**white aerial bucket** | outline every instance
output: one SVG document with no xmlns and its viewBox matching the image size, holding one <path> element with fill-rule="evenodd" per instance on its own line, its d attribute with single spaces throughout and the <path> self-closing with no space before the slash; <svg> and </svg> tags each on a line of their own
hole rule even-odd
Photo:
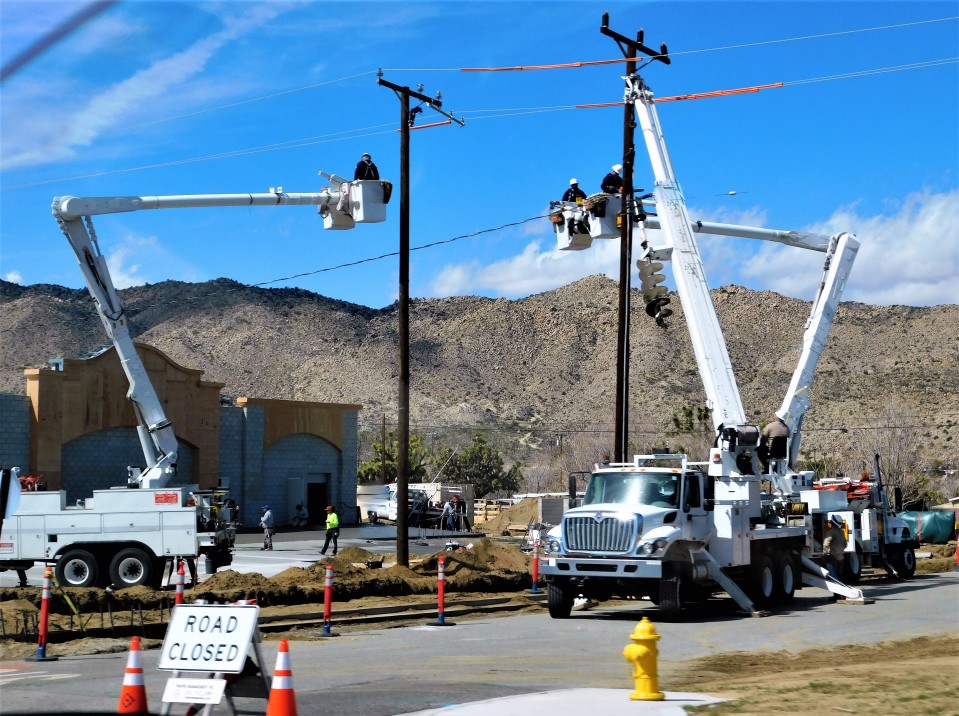
<svg viewBox="0 0 959 716">
<path fill-rule="evenodd" d="M 574 224 L 580 225 L 584 215 L 583 209 L 571 203 L 565 202 L 550 212 L 550 219 L 557 237 L 557 245 L 559 250 L 582 250 L 590 248 L 592 240 L 588 233 L 570 232 L 571 219 Z"/>
<path fill-rule="evenodd" d="M 621 230 L 617 225 L 617 221 L 622 204 L 621 195 L 611 195 L 603 193 L 591 195 L 586 199 L 584 206 L 588 213 L 590 235 L 592 239 L 612 239 L 621 237 Z"/>
<path fill-rule="evenodd" d="M 386 212 L 385 189 L 384 183 L 378 180 L 357 180 L 350 183 L 351 213 L 356 223 L 378 223 L 386 220 Z"/>
</svg>

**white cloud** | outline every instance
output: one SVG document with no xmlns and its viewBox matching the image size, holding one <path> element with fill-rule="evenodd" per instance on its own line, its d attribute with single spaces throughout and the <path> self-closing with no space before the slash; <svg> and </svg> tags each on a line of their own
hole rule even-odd
<svg viewBox="0 0 959 716">
<path fill-rule="evenodd" d="M 168 94 L 202 72 L 207 62 L 218 50 L 268 21 L 284 10 L 283 5 L 259 4 L 243 4 L 243 10 L 233 17 L 223 17 L 225 28 L 200 40 L 185 50 L 159 60 L 92 97 L 85 105 L 66 113 L 35 107 L 31 115 L 49 118 L 42 124 L 43 136 L 33 136 L 31 141 L 4 142 L 9 146 L 22 146 L 22 150 L 4 156 L 3 169 L 41 165 L 74 157 L 78 148 L 90 146 L 103 134 Z M 23 127 L 25 134 L 37 135 L 37 127 Z M 51 121 L 51 117 L 58 117 L 60 121 Z"/>
<path fill-rule="evenodd" d="M 860 216 L 855 206 L 839 208 L 825 223 L 811 226 L 808 230 L 831 235 L 844 231 L 855 233 L 862 244 L 842 298 L 870 304 L 925 306 L 959 302 L 959 244 L 956 227 L 959 223 L 959 190 L 943 193 L 917 192 L 907 196 L 893 215 Z M 771 290 L 790 296 L 811 299 L 821 276 L 823 254 L 777 245 L 764 244 L 742 269 L 748 287 Z"/>
<path fill-rule="evenodd" d="M 23 277 L 19 271 L 14 270 L 8 272 L 4 274 L 3 279 L 11 283 L 19 284 L 23 284 Z"/>
<path fill-rule="evenodd" d="M 904 305 L 923 306 L 959 302 L 959 247 L 955 227 L 959 225 L 959 190 L 943 193 L 921 192 L 908 195 L 893 215 L 859 216 L 854 207 L 840 208 L 824 223 L 799 229 L 830 235 L 851 230 L 863 244 L 842 298 L 875 305 Z M 477 260 L 444 266 L 429 285 L 432 296 L 489 294 L 502 297 L 515 298 L 550 290 L 600 272 L 618 281 L 619 269 L 619 240 L 595 240 L 590 250 L 564 251 L 544 247 L 547 240 L 541 227 L 536 230 L 540 237 L 526 244 L 518 255 L 484 264 Z M 824 254 L 769 242 L 698 234 L 697 241 L 711 288 L 734 283 L 756 290 L 771 290 L 787 296 L 811 300 L 822 276 Z M 707 212 L 691 208 L 690 215 L 696 219 L 751 226 L 764 226 L 766 213 L 755 206 L 742 212 Z"/>
<path fill-rule="evenodd" d="M 543 249 L 543 238 L 527 243 L 520 254 L 485 265 L 477 261 L 444 266 L 431 283 L 430 296 L 465 295 L 491 293 L 499 297 L 515 298 L 546 291 L 571 283 L 593 274 L 604 273 L 612 278 L 619 276 L 619 240 L 596 240 L 590 249 L 582 251 L 562 251 L 557 248 Z"/>
<path fill-rule="evenodd" d="M 127 232 L 119 241 L 114 241 L 107 245 L 100 239 L 115 288 L 120 289 L 168 279 L 187 281 L 201 281 L 210 278 L 199 274 L 193 266 L 163 246 L 155 235 L 143 236 Z M 158 267 L 160 275 L 150 271 L 148 267 Z"/>
</svg>

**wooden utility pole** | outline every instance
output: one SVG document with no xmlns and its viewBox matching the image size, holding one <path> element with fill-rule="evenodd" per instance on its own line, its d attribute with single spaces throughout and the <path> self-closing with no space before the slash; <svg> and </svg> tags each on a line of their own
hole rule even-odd
<svg viewBox="0 0 959 716">
<path fill-rule="evenodd" d="M 400 99 L 400 212 L 398 317 L 399 367 L 397 446 L 397 515 L 396 522 L 397 544 L 397 563 L 403 566 L 409 566 L 409 536 L 408 513 L 409 477 L 409 252 L 409 164 L 410 158 L 409 145 L 410 129 L 416 114 L 410 112 L 410 96 L 462 125 L 463 122 L 442 111 L 438 92 L 436 98 L 431 98 L 417 91 L 383 80 L 381 69 L 378 73 L 378 84 L 393 90 Z"/>
<path fill-rule="evenodd" d="M 623 155 L 623 173 L 618 321 L 616 396 L 613 462 L 625 462 L 627 458 L 629 411 L 629 366 L 630 348 L 629 344 L 630 292 L 633 216 L 643 215 L 641 203 L 637 212 L 635 209 L 633 179 L 635 157 L 634 132 L 636 124 L 634 106 L 630 90 L 631 85 L 627 79 L 627 93 L 624 100 Z M 602 19 L 601 33 L 614 39 L 627 59 L 625 77 L 630 78 L 636 73 L 636 58 L 640 52 L 665 63 L 670 64 L 664 44 L 659 53 L 642 45 L 643 31 L 639 30 L 635 41 L 609 29 L 609 17 L 607 12 Z"/>
</svg>

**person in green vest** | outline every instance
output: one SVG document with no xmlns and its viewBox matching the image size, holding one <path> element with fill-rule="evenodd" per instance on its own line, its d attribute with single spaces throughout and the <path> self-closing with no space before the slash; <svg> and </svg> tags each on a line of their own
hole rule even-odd
<svg viewBox="0 0 959 716">
<path fill-rule="evenodd" d="M 321 554 L 326 555 L 328 548 L 332 540 L 333 549 L 332 556 L 337 555 L 339 530 L 339 519 L 333 506 L 327 506 L 326 510 L 327 514 L 326 523 L 326 536 L 324 545 Z"/>
</svg>

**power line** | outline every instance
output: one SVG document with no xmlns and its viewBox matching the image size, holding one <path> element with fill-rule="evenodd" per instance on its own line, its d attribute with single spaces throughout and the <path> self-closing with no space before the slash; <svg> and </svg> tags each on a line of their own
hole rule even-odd
<svg viewBox="0 0 959 716">
<path fill-rule="evenodd" d="M 123 168 L 73 176 L 0 186 L 0 191 L 28 188 L 62 182 L 83 180 L 116 174 L 127 173 L 242 156 L 250 154 L 263 153 L 356 139 L 392 133 L 395 130 L 373 131 L 383 127 L 392 126 L 392 122 L 358 129 L 347 130 L 271 144 L 242 149 L 231 150 L 214 154 L 133 167 Z M 929 68 L 959 62 L 959 57 L 951 57 L 910 64 L 856 71 L 821 77 L 784 81 L 783 86 L 791 86 L 862 77 L 872 75 Z M 461 110 L 462 115 L 484 112 L 488 113 L 470 117 L 471 121 L 505 118 L 586 108 L 591 105 L 573 104 L 522 108 Z M 621 102 L 607 104 L 609 106 L 622 106 Z M 283 93 L 287 93 L 298 90 L 290 90 Z"/>
<path fill-rule="evenodd" d="M 144 304 L 136 303 L 125 305 L 125 312 L 141 312 L 153 307 L 175 305 L 194 301 L 251 288 L 262 287 L 295 279 L 352 267 L 396 256 L 400 253 L 395 251 L 317 269 L 302 272 L 283 277 L 271 279 L 222 290 L 174 300 Z M 411 247 L 410 251 L 419 251 L 502 230 L 545 218 L 549 215 L 539 215 L 472 232 Z M 42 325 L 32 324 L 32 328 L 53 328 L 50 324 Z M 13 332 L 16 328 L 3 328 L 0 332 Z"/>
</svg>

